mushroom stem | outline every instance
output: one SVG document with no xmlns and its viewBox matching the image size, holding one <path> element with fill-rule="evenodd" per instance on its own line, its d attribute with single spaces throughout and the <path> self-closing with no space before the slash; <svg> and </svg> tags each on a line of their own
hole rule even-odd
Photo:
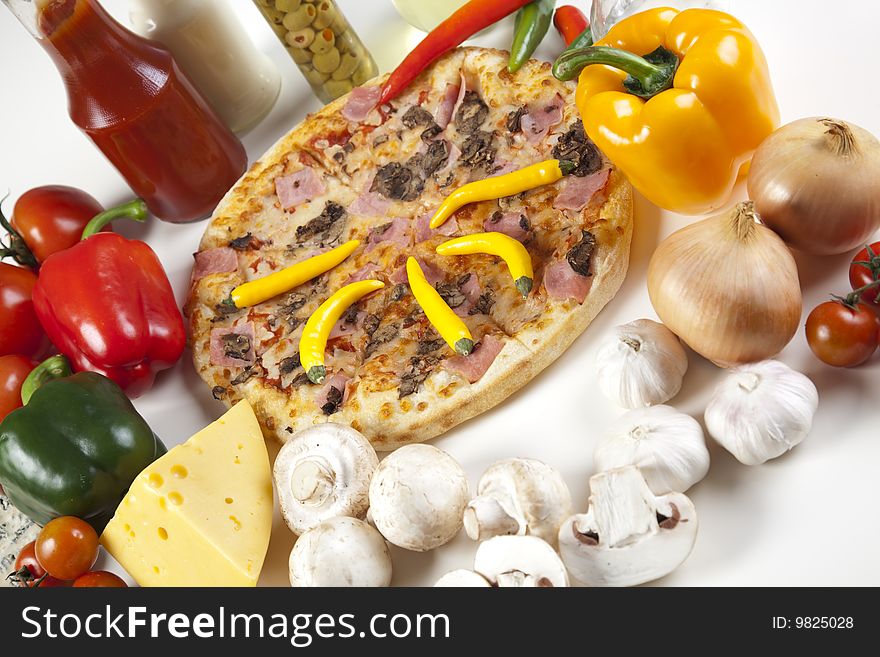
<svg viewBox="0 0 880 657">
<path fill-rule="evenodd" d="M 653 496 L 638 469 L 634 468 L 623 468 L 596 475 L 591 480 L 591 501 L 594 521 L 599 535 L 608 547 L 621 547 L 646 534 L 656 532 L 657 528 L 656 504 Z"/>
<path fill-rule="evenodd" d="M 520 522 L 509 514 L 495 496 L 482 495 L 473 499 L 465 510 L 463 518 L 464 527 L 467 534 L 472 540 L 480 541 L 500 535 L 511 535 L 520 533 L 521 527 Z"/>
<path fill-rule="evenodd" d="M 329 462 L 323 456 L 313 456 L 299 462 L 293 470 L 290 479 L 290 490 L 296 500 L 307 505 L 320 506 L 332 495 L 336 480 L 336 474 Z"/>
</svg>

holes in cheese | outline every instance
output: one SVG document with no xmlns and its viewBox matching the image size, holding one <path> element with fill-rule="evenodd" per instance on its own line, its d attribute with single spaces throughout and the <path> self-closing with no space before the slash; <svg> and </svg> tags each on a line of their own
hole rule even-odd
<svg viewBox="0 0 880 657">
<path fill-rule="evenodd" d="M 271 530 L 273 501 L 270 463 L 261 431 L 251 408 L 246 402 L 240 402 L 221 418 L 153 463 L 138 476 L 101 537 L 102 544 L 141 586 L 255 586 L 263 564 Z"/>
</svg>

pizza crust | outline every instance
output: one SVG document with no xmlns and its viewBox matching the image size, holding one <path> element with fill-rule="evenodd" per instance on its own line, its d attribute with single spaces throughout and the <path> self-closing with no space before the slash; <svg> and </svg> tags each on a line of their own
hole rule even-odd
<svg viewBox="0 0 880 657">
<path fill-rule="evenodd" d="M 504 337 L 505 346 L 482 378 L 473 384 L 439 366 L 416 393 L 398 400 L 397 388 L 366 394 L 355 385 L 350 398 L 335 415 L 325 416 L 314 401 L 314 386 L 280 389 L 256 377 L 230 388 L 229 381 L 238 373 L 210 363 L 209 346 L 214 305 L 223 299 L 231 287 L 244 281 L 243 273 L 209 275 L 195 283 L 188 306 L 195 368 L 208 385 L 228 388 L 222 400 L 228 405 L 246 397 L 254 408 L 265 436 L 285 442 L 293 433 L 312 425 L 331 421 L 348 424 L 363 432 L 379 451 L 389 451 L 407 444 L 429 440 L 502 402 L 559 357 L 615 295 L 626 275 L 632 231 L 632 198 L 630 184 L 614 169 L 606 189 L 607 199 L 600 212 L 600 239 L 595 253 L 593 285 L 584 303 L 548 301 L 544 316 L 513 337 Z M 339 114 L 348 97 L 342 97 L 307 118 L 259 158 L 219 204 L 201 241 L 200 251 L 224 246 L 250 226 L 285 215 L 279 206 L 269 207 L 265 201 L 274 194 L 274 178 L 284 172 L 289 152 L 306 151 L 321 161 L 322 153 L 313 146 L 314 136 L 344 131 L 349 125 Z M 505 84 L 507 52 L 466 47 L 449 54 L 416 80 L 412 88 L 445 86 L 449 69 L 468 63 L 469 85 L 478 85 L 481 75 L 497 75 L 501 83 L 481 91 L 491 109 L 508 102 L 523 102 L 553 90 L 572 98 L 572 87 L 551 78 L 549 64 L 531 60 L 515 78 L 528 83 Z M 572 101 L 564 109 L 565 125 L 578 117 Z M 385 78 L 378 78 L 366 84 L 380 84 Z"/>
</svg>

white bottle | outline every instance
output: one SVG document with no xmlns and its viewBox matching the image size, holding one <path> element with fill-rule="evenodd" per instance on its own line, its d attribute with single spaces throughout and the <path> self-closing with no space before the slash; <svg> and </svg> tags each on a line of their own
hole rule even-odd
<svg viewBox="0 0 880 657">
<path fill-rule="evenodd" d="M 268 114 L 278 97 L 281 81 L 278 70 L 268 57 L 257 49 L 225 0 L 130 0 L 130 18 L 135 31 L 145 37 L 160 42 L 170 50 L 179 66 L 233 132 L 242 133 L 254 127 Z"/>
</svg>

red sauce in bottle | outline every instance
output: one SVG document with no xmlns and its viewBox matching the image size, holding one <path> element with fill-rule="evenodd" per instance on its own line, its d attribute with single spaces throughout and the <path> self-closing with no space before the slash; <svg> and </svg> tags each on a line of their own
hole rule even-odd
<svg viewBox="0 0 880 657">
<path fill-rule="evenodd" d="M 52 0 L 39 10 L 38 23 L 42 46 L 50 53 L 67 86 L 70 117 L 94 142 L 115 166 L 138 196 L 145 200 L 153 214 L 162 219 L 173 222 L 188 222 L 206 217 L 247 168 L 247 155 L 239 140 L 221 121 L 179 69 L 168 50 L 131 32 L 119 24 L 94 0 Z"/>
</svg>

